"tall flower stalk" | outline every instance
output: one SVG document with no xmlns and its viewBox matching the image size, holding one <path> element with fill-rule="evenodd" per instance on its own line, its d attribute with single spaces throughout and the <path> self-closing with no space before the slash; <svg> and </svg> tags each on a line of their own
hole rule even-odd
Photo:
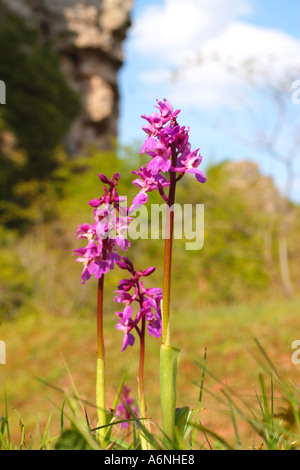
<svg viewBox="0 0 300 470">
<path fill-rule="evenodd" d="M 164 264 L 163 299 L 163 328 L 162 343 L 167 346 L 171 346 L 170 317 L 170 308 L 171 286 L 172 258 L 172 252 L 174 233 L 174 207 L 175 201 L 176 181 L 176 177 L 174 173 L 170 173 L 170 179 L 169 196 L 166 205 L 166 228 L 165 241 Z M 173 151 L 172 158 L 176 159 L 175 151 Z"/>
<path fill-rule="evenodd" d="M 132 182 L 140 189 L 132 204 L 132 211 L 148 201 L 148 192 L 157 190 L 166 203 L 166 228 L 164 262 L 163 298 L 162 321 L 162 338 L 160 367 L 161 401 L 164 433 L 168 441 L 174 442 L 175 438 L 176 379 L 179 350 L 171 346 L 171 282 L 172 252 L 174 228 L 174 210 L 176 185 L 186 173 L 193 174 L 198 182 L 202 183 L 206 182 L 206 177 L 198 168 L 202 160 L 199 150 L 191 151 L 191 146 L 189 142 L 189 129 L 178 124 L 177 119 L 180 110 L 175 111 L 168 100 L 157 101 L 159 112 L 154 112 L 147 116 L 142 116 L 147 122 L 142 129 L 147 133 L 147 137 L 140 152 L 148 155 L 153 158 L 137 172 L 133 172 L 140 177 Z M 169 188 L 168 196 L 164 191 Z"/>
<path fill-rule="evenodd" d="M 84 247 L 74 250 L 74 254 L 78 255 L 77 262 L 83 263 L 82 278 L 82 285 L 93 275 L 98 280 L 97 297 L 97 356 L 96 379 L 96 402 L 98 417 L 98 423 L 97 438 L 102 445 L 105 441 L 106 427 L 105 369 L 105 351 L 103 327 L 103 308 L 104 286 L 104 277 L 109 271 L 115 267 L 115 263 L 121 260 L 121 256 L 116 252 L 119 247 L 125 252 L 129 246 L 129 243 L 125 237 L 123 232 L 127 230 L 131 218 L 127 216 L 128 210 L 121 207 L 120 203 L 122 200 L 118 195 L 117 190 L 117 186 L 120 175 L 116 173 L 110 181 L 106 176 L 99 174 L 99 179 L 103 184 L 104 194 L 98 199 L 90 200 L 89 205 L 93 208 L 94 222 L 92 225 L 86 223 L 79 226 L 76 234 L 78 239 L 85 239 L 88 244 Z"/>
<path fill-rule="evenodd" d="M 149 335 L 153 335 L 157 338 L 161 336 L 162 327 L 161 322 L 161 313 L 160 304 L 162 297 L 162 290 L 158 288 L 145 288 L 143 282 L 142 278 L 150 276 L 155 270 L 155 267 L 151 267 L 143 271 L 136 271 L 132 263 L 127 257 L 123 257 L 122 261 L 117 263 L 119 267 L 129 272 L 131 278 L 121 280 L 119 284 L 115 301 L 125 304 L 124 312 L 116 312 L 118 322 L 116 328 L 124 333 L 123 345 L 122 352 L 126 349 L 128 345 L 133 346 L 135 342 L 134 332 L 138 335 L 140 342 L 140 356 L 138 378 L 138 393 L 140 413 L 140 417 L 146 419 L 145 426 L 149 428 L 146 400 L 145 398 L 144 379 L 145 351 L 145 335 L 147 326 Z M 141 436 L 141 443 L 142 449 L 146 450 L 150 449 L 146 440 Z M 137 304 L 137 314 L 133 313 L 133 304 Z"/>
<path fill-rule="evenodd" d="M 105 440 L 105 428 L 101 427 L 106 424 L 106 408 L 105 385 L 105 350 L 103 328 L 103 308 L 104 286 L 104 274 L 98 281 L 97 313 L 97 356 L 96 379 L 96 403 L 98 418 L 98 424 L 99 428 L 97 431 L 97 438 L 102 444 Z"/>
</svg>

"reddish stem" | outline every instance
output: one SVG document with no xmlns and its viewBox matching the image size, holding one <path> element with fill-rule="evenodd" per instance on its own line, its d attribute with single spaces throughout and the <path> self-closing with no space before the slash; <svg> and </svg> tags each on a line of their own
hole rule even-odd
<svg viewBox="0 0 300 470">
<path fill-rule="evenodd" d="M 144 391 L 144 372 L 145 352 L 145 317 L 143 317 L 142 320 L 142 325 L 140 335 L 140 353 L 139 374 L 139 386 L 140 396 L 139 398 L 141 403 L 144 403 L 145 398 Z"/>
<path fill-rule="evenodd" d="M 176 173 L 171 171 L 170 174 L 170 179 L 169 196 L 167 204 L 166 219 L 166 235 L 165 242 L 164 265 L 163 297 L 162 327 L 162 340 L 163 344 L 170 345 L 170 301 L 171 279 L 172 253 L 174 230 L 174 205 L 175 201 L 176 179 Z M 172 155 L 172 166 L 176 168 L 177 155 L 176 150 L 173 148 Z"/>
<path fill-rule="evenodd" d="M 102 275 L 100 279 L 98 281 L 98 293 L 97 314 L 97 339 L 98 353 L 98 357 L 102 359 L 103 361 L 105 358 L 104 340 L 103 329 L 103 303 L 104 281 L 104 275 Z"/>
</svg>

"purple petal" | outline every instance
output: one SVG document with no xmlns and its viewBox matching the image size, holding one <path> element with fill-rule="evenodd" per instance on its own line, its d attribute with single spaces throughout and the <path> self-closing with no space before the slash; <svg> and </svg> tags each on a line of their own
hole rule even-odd
<svg viewBox="0 0 300 470">
<path fill-rule="evenodd" d="M 144 182 L 140 179 L 134 179 L 136 180 L 132 181 L 132 185 L 133 184 L 139 188 L 143 188 L 144 186 Z"/>
<path fill-rule="evenodd" d="M 80 232 L 86 233 L 90 230 L 92 229 L 91 225 L 87 223 L 85 223 L 83 224 L 78 226 L 78 229 L 76 233 L 77 234 L 82 233 Z"/>
<path fill-rule="evenodd" d="M 133 346 L 135 341 L 135 340 L 134 336 L 130 333 L 126 333 L 124 336 L 122 352 L 123 351 L 127 348 L 128 345 Z"/>
<path fill-rule="evenodd" d="M 119 293 L 114 299 L 115 302 L 119 303 L 123 303 L 132 302 L 133 300 L 132 295 L 126 292 L 123 292 L 119 291 Z"/>
<path fill-rule="evenodd" d="M 117 263 L 119 268 L 122 269 L 123 269 L 127 270 L 128 268 L 127 262 L 126 264 L 124 261 L 120 261 Z"/>
<path fill-rule="evenodd" d="M 108 178 L 104 175 L 102 174 L 98 174 L 98 176 L 102 183 L 103 182 L 104 184 L 108 184 L 109 182 Z"/>
<path fill-rule="evenodd" d="M 141 191 L 141 193 L 140 191 L 134 199 L 133 198 L 132 204 L 130 208 L 130 213 L 135 211 L 136 210 L 137 210 L 148 201 L 148 196 L 145 192 Z"/>
<path fill-rule="evenodd" d="M 194 168 L 192 168 L 187 170 L 187 173 L 194 174 L 196 178 L 197 181 L 201 183 L 205 183 L 207 180 L 206 176 L 201 172 L 201 170 Z"/>
<path fill-rule="evenodd" d="M 89 272 L 87 267 L 85 267 L 82 272 L 82 282 L 80 283 L 84 284 L 87 280 L 89 280 L 91 276 Z"/>
<path fill-rule="evenodd" d="M 147 268 L 147 269 L 143 271 L 139 271 L 139 273 L 138 274 L 142 276 L 148 276 L 152 274 L 156 269 L 156 267 L 151 267 Z"/>
<path fill-rule="evenodd" d="M 130 242 L 125 238 L 120 236 L 118 236 L 114 238 L 115 244 L 120 247 L 123 251 L 127 251 L 128 247 L 130 246 Z"/>
<path fill-rule="evenodd" d="M 124 310 L 123 315 L 123 320 L 127 320 L 131 318 L 132 312 L 132 308 L 128 305 L 127 305 Z"/>
<path fill-rule="evenodd" d="M 156 302 L 153 298 L 149 297 L 148 297 L 146 301 L 147 301 L 148 305 L 154 308 L 157 308 L 157 304 Z"/>
<path fill-rule="evenodd" d="M 148 332 L 150 336 L 152 335 L 158 338 L 161 336 L 162 330 L 162 324 L 160 319 L 155 319 L 148 323 L 147 328 L 148 328 Z"/>
<path fill-rule="evenodd" d="M 73 251 L 75 256 L 80 255 L 82 256 L 83 255 L 86 253 L 87 249 L 86 247 L 84 247 L 80 248 L 71 250 Z"/>
<path fill-rule="evenodd" d="M 169 171 L 171 165 L 171 161 L 160 156 L 156 156 L 148 163 L 147 168 L 149 170 L 151 170 L 152 174 L 155 175 L 159 173 L 159 171 L 161 171 L 165 172 Z"/>
<path fill-rule="evenodd" d="M 150 136 L 151 137 L 148 137 L 144 143 L 140 152 L 140 154 L 146 153 L 145 152 L 146 150 L 150 151 L 157 146 L 157 142 L 155 138 Z M 148 126 L 144 126 L 143 129 L 144 130 L 147 132 L 146 127 L 148 128 Z"/>
<path fill-rule="evenodd" d="M 94 275 L 96 279 L 100 279 L 102 275 L 107 273 L 110 269 L 109 262 L 105 260 L 98 260 L 93 262 L 89 265 L 88 270 L 91 275 L 94 274 Z"/>
<path fill-rule="evenodd" d="M 176 110 L 174 113 L 174 109 L 170 102 L 166 99 L 164 98 L 163 102 L 161 102 L 157 100 L 158 105 L 160 105 L 156 107 L 159 108 L 162 116 L 167 117 L 171 116 L 175 117 L 179 114 L 180 110 Z"/>
<path fill-rule="evenodd" d="M 148 295 L 153 296 L 158 296 L 162 295 L 162 289 L 154 287 L 153 288 L 145 289 L 145 291 Z"/>
<path fill-rule="evenodd" d="M 88 204 L 93 207 L 97 208 L 98 207 L 102 204 L 102 200 L 100 199 L 94 199 L 90 201 L 89 200 Z"/>
<path fill-rule="evenodd" d="M 114 269 L 114 265 L 121 260 L 121 256 L 118 253 L 111 251 L 107 253 L 107 260 L 109 264 L 110 269 Z"/>
<path fill-rule="evenodd" d="M 132 281 L 130 280 L 129 280 L 124 279 L 119 282 L 118 288 L 123 290 L 124 291 L 129 291 L 132 287 L 134 285 Z"/>
</svg>

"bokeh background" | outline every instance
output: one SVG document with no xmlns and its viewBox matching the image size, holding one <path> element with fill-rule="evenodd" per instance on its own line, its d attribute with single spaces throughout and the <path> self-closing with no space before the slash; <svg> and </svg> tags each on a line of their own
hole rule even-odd
<svg viewBox="0 0 300 470">
<path fill-rule="evenodd" d="M 172 297 L 174 343 L 182 349 L 178 396 L 179 404 L 192 406 L 196 403 L 201 372 L 194 363 L 208 349 L 208 365 L 215 374 L 242 393 L 251 393 L 259 369 L 251 353 L 254 336 L 259 339 L 277 365 L 297 380 L 300 366 L 291 363 L 292 343 L 300 332 L 299 307 L 300 170 L 299 147 L 300 103 L 294 83 L 300 79 L 300 0 L 279 1 L 255 0 L 157 0 L 151 1 L 81 0 L 0 0 L 0 79 L 6 83 L 6 104 L 0 104 L 0 337 L 6 344 L 6 365 L 0 365 L 1 394 L 6 394 L 17 438 L 20 413 L 29 433 L 43 430 L 52 411 L 51 432 L 54 437 L 59 427 L 59 407 L 64 396 L 57 389 L 68 390 L 69 382 L 66 363 L 83 398 L 93 404 L 96 354 L 96 281 L 90 280 L 84 287 L 80 283 L 80 266 L 74 262 L 71 250 L 79 246 L 74 235 L 77 225 L 93 220 L 87 201 L 102 194 L 97 172 L 111 176 L 117 171 L 121 174 L 120 193 L 132 200 L 136 193 L 131 172 L 148 160 L 139 154 L 144 137 L 140 114 L 151 114 L 157 99 L 167 98 L 180 110 L 179 123 L 190 127 L 191 144 L 203 154 L 202 168 L 209 180 L 203 186 L 186 177 L 180 184 L 176 202 L 205 205 L 205 243 L 201 251 L 185 251 L 185 240 L 176 240 L 174 247 Z M 135 398 L 138 357 L 137 348 L 121 353 L 122 337 L 115 327 L 113 293 L 122 274 L 116 270 L 107 275 L 105 299 L 108 404 L 112 405 L 114 395 L 124 374 Z M 141 269 L 151 265 L 158 266 L 152 284 L 162 286 L 163 240 L 137 240 L 132 242 L 130 256 Z M 150 412 L 155 420 L 160 421 L 158 387 L 159 341 L 150 338 L 147 344 L 148 351 L 146 388 Z M 233 431 L 207 393 L 203 420 L 229 436 Z M 208 380 L 207 388 L 215 392 L 219 385 Z M 96 414 L 92 405 L 88 411 L 92 419 Z M 150 202 L 161 203 L 154 194 Z"/>
</svg>

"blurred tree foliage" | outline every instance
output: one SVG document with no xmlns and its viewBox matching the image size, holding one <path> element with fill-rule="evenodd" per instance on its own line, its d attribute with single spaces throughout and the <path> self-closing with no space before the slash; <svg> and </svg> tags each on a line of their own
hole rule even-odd
<svg viewBox="0 0 300 470">
<path fill-rule="evenodd" d="M 55 172 L 61 163 L 61 153 L 57 150 L 63 137 L 79 109 L 80 100 L 77 94 L 70 88 L 60 70 L 58 57 L 49 44 L 41 43 L 39 31 L 27 26 L 23 19 L 10 11 L 0 3 L 0 77 L 6 84 L 7 104 L 1 108 L 0 121 L 1 146 L 0 153 L 1 176 L 0 181 L 0 217 L 3 222 L 19 226 L 28 219 L 27 209 L 50 189 L 49 182 L 55 178 Z"/>
<path fill-rule="evenodd" d="M 269 229 L 272 212 L 268 215 L 262 203 L 264 198 L 263 189 L 267 187 L 266 179 L 257 173 L 257 185 L 251 181 L 249 168 L 223 162 L 207 170 L 208 182 L 201 186 L 193 177 L 186 176 L 178 186 L 176 201 L 180 204 L 205 204 L 205 240 L 202 250 L 186 251 L 186 239 L 174 241 L 172 300 L 172 309 L 199 312 L 207 305 L 262 301 L 269 297 L 282 295 L 266 262 L 265 234 Z M 95 150 L 90 157 L 78 158 L 59 172 L 70 175 L 65 179 L 63 194 L 58 205 L 55 219 L 41 222 L 21 237 L 11 238 L 10 230 L 0 234 L 0 259 L 5 259 L 6 269 L 0 274 L 0 283 L 6 287 L 5 303 L 10 306 L 9 313 L 45 312 L 62 315 L 95 315 L 96 280 L 92 279 L 81 286 L 81 265 L 76 262 L 71 250 L 82 245 L 75 235 L 77 224 L 93 222 L 93 212 L 87 201 L 102 194 L 102 184 L 96 174 L 103 173 L 110 177 L 116 172 L 121 173 L 119 195 L 127 196 L 129 205 L 138 191 L 131 181 L 136 177 L 130 172 L 139 168 L 146 159 L 138 154 L 138 149 L 128 147 L 117 157 L 114 152 L 106 153 Z M 162 286 L 164 239 L 130 239 L 131 246 L 127 254 L 139 270 L 155 265 L 158 269 L 149 280 L 145 280 L 146 286 Z M 292 218 L 289 234 L 289 246 L 293 255 L 292 272 L 295 285 L 299 285 L 300 281 L 298 266 L 299 260 L 296 241 L 300 233 L 300 207 L 291 205 Z M 106 278 L 105 312 L 112 317 L 118 306 L 113 302 L 116 286 L 124 273 L 115 268 Z M 151 220 L 150 204 L 163 204 L 160 196 L 154 192 L 149 195 L 148 209 Z M 243 174 L 245 168 L 248 172 L 248 181 Z M 18 283 L 18 298 L 14 283 Z M 276 190 L 270 181 L 270 189 Z"/>
<path fill-rule="evenodd" d="M 40 43 L 38 31 L 28 28 L 20 18 L 0 7 L 0 79 L 7 83 L 7 104 L 0 109 L 0 222 L 2 226 L 0 231 L 0 308 L 8 306 L 8 314 L 47 313 L 66 315 L 95 313 L 96 283 L 94 279 L 81 286 L 81 266 L 75 263 L 71 250 L 80 246 L 74 235 L 77 225 L 94 220 L 88 201 L 102 194 L 102 186 L 96 173 L 103 173 L 110 177 L 116 172 L 121 174 L 119 194 L 127 197 L 129 205 L 138 190 L 132 183 L 132 170 L 137 170 L 148 160 L 139 154 L 139 147 L 122 148 L 119 153 L 92 151 L 90 155 L 69 160 L 59 145 L 78 109 L 79 100 L 76 94 L 70 89 L 60 71 L 57 57 L 49 45 Z M 208 181 L 203 186 L 187 175 L 178 185 L 176 199 L 179 204 L 205 204 L 205 240 L 202 250 L 187 251 L 185 244 L 188 240 L 174 240 L 172 295 L 172 308 L 196 313 L 204 306 L 214 303 L 226 303 L 260 301 L 269 296 L 280 295 L 280 271 L 277 260 L 278 244 L 275 236 L 278 219 L 274 202 L 279 198 L 272 182 L 263 177 L 247 163 L 243 166 L 224 162 L 207 169 Z M 151 284 L 162 287 L 164 240 L 151 238 L 132 240 L 128 255 L 139 269 L 157 265 L 157 270 L 151 278 Z M 300 232 L 300 208 L 287 201 L 288 213 L 288 247 L 291 259 L 291 275 L 296 286 L 300 284 L 298 243 Z M 113 301 L 115 289 L 123 273 L 116 268 L 106 278 L 106 310 L 112 317 L 117 308 Z M 154 192 L 150 195 L 147 207 L 151 223 L 151 204 L 163 204 L 160 196 Z M 193 213 L 193 231 L 197 227 Z"/>
<path fill-rule="evenodd" d="M 0 263 L 1 267 L 0 274 L 0 307 L 1 311 L 6 307 L 10 313 L 26 304 L 31 295 L 31 291 L 28 273 L 22 265 L 21 259 L 16 253 L 15 247 L 17 243 L 17 236 L 14 232 L 6 230 L 0 226 L 0 240 L 1 244 L 0 253 Z"/>
</svg>

